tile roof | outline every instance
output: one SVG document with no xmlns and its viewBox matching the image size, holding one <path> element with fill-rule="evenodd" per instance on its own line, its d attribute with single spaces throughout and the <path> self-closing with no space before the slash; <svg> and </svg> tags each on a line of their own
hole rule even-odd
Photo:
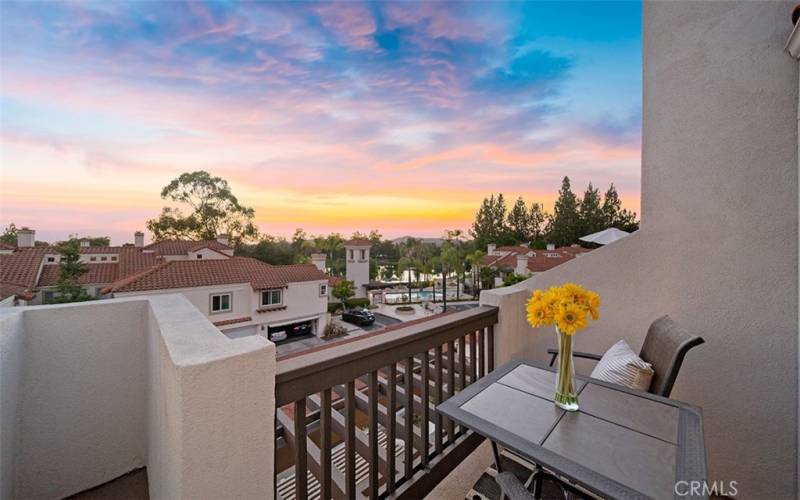
<svg viewBox="0 0 800 500">
<path fill-rule="evenodd" d="M 88 272 L 82 275 L 77 279 L 77 283 L 81 285 L 106 285 L 114 282 L 118 277 L 119 264 L 115 263 L 101 263 L 99 264 L 87 264 L 88 268 Z M 55 264 L 43 265 L 42 271 L 37 284 L 38 287 L 51 287 L 57 285 L 60 273 L 60 266 Z"/>
<path fill-rule="evenodd" d="M 507 253 L 501 256 L 493 255 L 484 256 L 481 263 L 485 266 L 510 269 L 515 269 L 517 264 L 517 256 L 529 254 L 527 265 L 528 270 L 532 273 L 536 273 L 546 271 L 575 258 L 580 254 L 591 251 L 581 247 L 562 247 L 552 250 L 531 249 L 526 247 L 501 247 L 496 249 Z"/>
<path fill-rule="evenodd" d="M 36 285 L 43 258 L 46 253 L 46 247 L 27 247 L 22 249 L 18 249 L 14 252 L 10 254 L 0 254 L 0 284 L 8 291 L 12 289 L 25 290 L 32 290 Z M 3 299 L 11 294 L 9 291 L 9 295 L 2 295 Z"/>
<path fill-rule="evenodd" d="M 371 246 L 372 244 L 370 240 L 365 238 L 354 238 L 344 242 L 345 247 L 346 246 Z"/>
<path fill-rule="evenodd" d="M 225 250 L 230 251 L 234 248 L 223 244 L 215 240 L 203 240 L 199 241 L 183 240 L 163 240 L 146 245 L 143 249 L 152 250 L 161 255 L 184 255 L 190 252 L 205 248 L 209 248 L 216 251 L 221 251 Z"/>
<path fill-rule="evenodd" d="M 247 316 L 249 317 L 244 317 L 225 320 L 213 322 L 214 326 L 222 326 L 239 323 L 251 321 L 253 317 Z"/>
<path fill-rule="evenodd" d="M 289 283 L 309 281 L 327 280 L 327 275 L 311 264 L 272 266 L 256 259 L 245 257 L 232 257 L 224 260 L 183 260 L 169 261 L 134 275 L 123 278 L 106 289 L 103 293 L 114 292 L 129 292 L 179 288 L 186 288 L 229 284 L 248 283 L 255 289 L 284 287 Z"/>
<path fill-rule="evenodd" d="M 16 249 L 16 245 L 10 244 L 4 242 L 0 242 L 0 250 L 14 250 Z"/>
</svg>

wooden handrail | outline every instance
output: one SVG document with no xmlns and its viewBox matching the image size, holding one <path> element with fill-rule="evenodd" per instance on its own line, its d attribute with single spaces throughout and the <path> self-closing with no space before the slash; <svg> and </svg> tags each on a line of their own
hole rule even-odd
<svg viewBox="0 0 800 500">
<path fill-rule="evenodd" d="M 430 320 L 350 343 L 338 345 L 293 358 L 278 361 L 276 379 L 276 405 L 280 407 L 333 386 L 346 383 L 373 371 L 415 355 L 437 345 L 441 345 L 463 336 L 465 332 L 475 331 L 494 325 L 497 321 L 498 308 L 490 306 L 480 306 L 475 308 L 444 315 Z"/>
</svg>

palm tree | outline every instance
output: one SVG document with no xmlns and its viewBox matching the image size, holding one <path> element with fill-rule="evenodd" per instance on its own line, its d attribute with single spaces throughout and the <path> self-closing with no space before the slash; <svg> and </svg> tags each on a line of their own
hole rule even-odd
<svg viewBox="0 0 800 500">
<path fill-rule="evenodd" d="M 413 260 L 409 257 L 405 256 L 401 257 L 397 264 L 397 270 L 398 276 L 402 276 L 403 273 L 407 271 L 408 273 L 408 301 L 411 302 L 412 286 L 411 278 L 412 272 L 414 265 Z"/>
<path fill-rule="evenodd" d="M 343 243 L 344 241 L 341 235 L 337 233 L 332 233 L 322 240 L 322 249 L 328 253 L 328 260 L 331 271 L 334 267 L 333 262 L 334 258 L 334 254 L 343 247 Z"/>
<path fill-rule="evenodd" d="M 473 295 L 477 296 L 478 290 L 478 285 L 480 268 L 480 264 L 485 254 L 482 250 L 475 250 L 475 251 L 466 255 L 465 259 L 466 263 L 470 265 L 472 278 L 472 289 Z"/>
</svg>

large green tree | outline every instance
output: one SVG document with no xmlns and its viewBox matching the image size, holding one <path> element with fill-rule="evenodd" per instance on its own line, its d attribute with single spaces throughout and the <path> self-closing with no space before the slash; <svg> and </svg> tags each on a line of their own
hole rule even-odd
<svg viewBox="0 0 800 500">
<path fill-rule="evenodd" d="M 579 204 L 580 230 L 580 237 L 600 231 L 606 228 L 605 219 L 601 206 L 601 200 L 599 190 L 593 187 L 592 183 L 590 182 Z"/>
<path fill-rule="evenodd" d="M 550 225 L 549 238 L 549 242 L 559 246 L 569 245 L 575 243 L 580 236 L 580 217 L 578 209 L 579 202 L 576 196 L 572 191 L 570 181 L 568 177 L 564 177 L 558 198 L 555 203 L 553 217 Z"/>
<path fill-rule="evenodd" d="M 543 206 L 539 203 L 533 202 L 528 213 L 531 235 L 531 239 L 534 247 L 535 247 L 544 243 L 544 237 L 548 216 L 544 210 Z"/>
<path fill-rule="evenodd" d="M 513 239 L 515 244 L 524 243 L 529 243 L 533 238 L 531 227 L 531 221 L 527 207 L 524 199 L 520 196 L 516 201 L 512 208 L 509 212 L 507 218 L 507 228 L 509 236 Z"/>
<path fill-rule="evenodd" d="M 254 223 L 254 209 L 241 205 L 225 179 L 213 176 L 205 171 L 196 171 L 182 174 L 162 189 L 160 197 L 182 205 L 178 207 L 164 207 L 159 217 L 148 221 L 147 226 L 156 241 L 173 238 L 198 239 L 210 240 L 221 234 L 228 234 L 231 242 L 235 245 L 243 241 L 252 240 L 258 238 L 258 230 Z M 184 213 L 187 208 L 189 213 Z"/>
<path fill-rule="evenodd" d="M 471 233 L 478 247 L 484 247 L 490 243 L 504 244 L 513 242 L 508 230 L 506 218 L 506 214 L 507 210 L 504 197 L 502 193 L 496 196 L 493 194 L 488 198 L 484 199 L 477 213 L 471 229 Z"/>
<path fill-rule="evenodd" d="M 621 201 L 613 182 L 605 194 L 601 211 L 605 227 L 615 227 L 630 232 L 637 230 L 639 225 L 636 213 L 621 208 Z"/>
<path fill-rule="evenodd" d="M 85 263 L 80 261 L 80 249 L 78 240 L 70 240 L 59 245 L 58 249 L 60 254 L 59 269 L 59 278 L 56 287 L 58 293 L 53 302 L 64 303 L 94 300 L 78 282 L 79 278 L 90 270 Z"/>
</svg>

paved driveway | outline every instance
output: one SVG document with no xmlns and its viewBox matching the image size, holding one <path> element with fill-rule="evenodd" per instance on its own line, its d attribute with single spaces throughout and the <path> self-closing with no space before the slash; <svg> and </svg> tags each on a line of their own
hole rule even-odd
<svg viewBox="0 0 800 500">
<path fill-rule="evenodd" d="M 396 324 L 401 322 L 400 320 L 380 313 L 373 312 L 375 319 L 375 321 L 372 325 L 366 326 L 359 327 L 366 331 L 374 331 L 383 329 L 388 326 Z"/>
</svg>

